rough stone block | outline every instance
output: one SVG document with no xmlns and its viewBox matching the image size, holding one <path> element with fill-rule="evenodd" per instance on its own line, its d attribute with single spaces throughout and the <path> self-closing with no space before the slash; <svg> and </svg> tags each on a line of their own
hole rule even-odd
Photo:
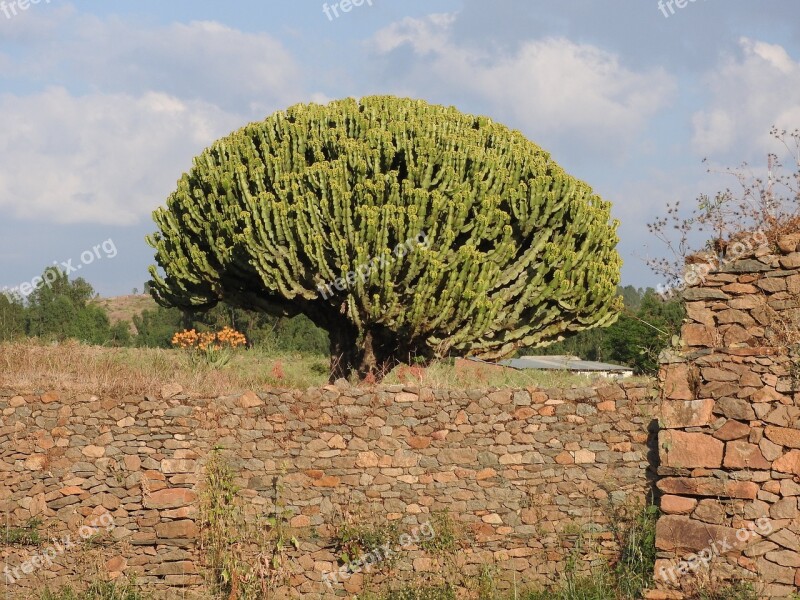
<svg viewBox="0 0 800 600">
<path fill-rule="evenodd" d="M 771 465 L 770 461 L 766 460 L 758 446 L 739 440 L 726 443 L 724 463 L 725 468 L 740 469 L 745 469 L 766 470 L 770 469 Z"/>
<path fill-rule="evenodd" d="M 737 498 L 755 500 L 760 488 L 755 482 L 724 480 L 708 477 L 683 478 L 679 477 L 668 477 L 658 480 L 657 487 L 663 492 L 676 495 L 697 496 L 708 496 L 724 498 Z"/>
<path fill-rule="evenodd" d="M 668 398 L 663 401 L 661 405 L 661 421 L 664 427 L 669 429 L 678 428 L 695 427 L 707 425 L 712 421 L 712 412 L 715 404 L 713 399 L 697 400 L 675 400 Z"/>
<path fill-rule="evenodd" d="M 667 467 L 688 468 L 700 467 L 713 468 L 718 468 L 722 465 L 724 450 L 724 445 L 721 441 L 703 433 L 689 433 L 681 431 L 669 430 L 659 432 L 659 446 L 662 465 Z"/>
<path fill-rule="evenodd" d="M 656 528 L 656 547 L 660 550 L 682 553 L 694 552 L 710 547 L 712 542 L 716 541 L 720 542 L 724 540 L 735 542 L 736 529 L 729 527 L 708 524 L 693 520 L 686 516 L 666 515 L 658 520 Z"/>
</svg>

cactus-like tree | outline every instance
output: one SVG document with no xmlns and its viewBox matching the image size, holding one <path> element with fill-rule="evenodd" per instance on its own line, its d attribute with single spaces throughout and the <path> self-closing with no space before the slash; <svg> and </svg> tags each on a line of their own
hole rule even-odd
<svg viewBox="0 0 800 600">
<path fill-rule="evenodd" d="M 160 231 L 147 237 L 161 270 L 151 265 L 151 292 L 160 305 L 202 310 L 222 301 L 243 308 L 290 316 L 303 313 L 330 334 L 333 378 L 355 371 L 378 374 L 398 360 L 456 355 L 495 359 L 510 355 L 519 348 L 547 344 L 584 329 L 612 324 L 620 307 L 616 295 L 621 259 L 616 251 L 618 223 L 610 219 L 610 204 L 594 194 L 588 185 L 566 174 L 546 152 L 519 133 L 492 121 L 419 100 L 382 96 L 292 107 L 232 133 L 205 150 L 154 217 Z"/>
</svg>

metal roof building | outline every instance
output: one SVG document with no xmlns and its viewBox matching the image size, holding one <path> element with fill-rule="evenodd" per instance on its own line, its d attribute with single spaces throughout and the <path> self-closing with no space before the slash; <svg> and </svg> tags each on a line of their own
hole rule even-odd
<svg viewBox="0 0 800 600">
<path fill-rule="evenodd" d="M 629 377 L 633 375 L 633 369 L 629 367 L 593 361 L 586 361 L 574 356 L 564 355 L 554 355 L 550 356 L 528 356 L 500 361 L 496 364 L 520 370 L 525 369 L 556 370 L 588 375 L 599 375 L 609 377 Z"/>
</svg>

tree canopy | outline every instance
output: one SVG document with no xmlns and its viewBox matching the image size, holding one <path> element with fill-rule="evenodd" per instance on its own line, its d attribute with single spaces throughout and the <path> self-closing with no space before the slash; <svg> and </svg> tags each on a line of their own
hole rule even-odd
<svg viewBox="0 0 800 600">
<path fill-rule="evenodd" d="M 519 133 L 488 119 L 418 100 L 382 96 L 336 101 L 326 105 L 297 105 L 232 133 L 204 150 L 154 217 L 159 230 L 147 238 L 156 251 L 157 266 L 151 266 L 151 292 L 160 305 L 190 310 L 211 308 L 219 302 L 281 316 L 303 314 L 329 333 L 334 377 L 356 369 L 362 374 L 380 372 L 397 359 L 467 354 L 489 359 L 512 355 L 519 347 L 546 344 L 572 333 L 614 322 L 620 305 L 616 297 L 621 260 L 617 252 L 616 222 L 610 219 L 610 206 L 586 184 L 566 174 L 545 151 Z"/>
</svg>

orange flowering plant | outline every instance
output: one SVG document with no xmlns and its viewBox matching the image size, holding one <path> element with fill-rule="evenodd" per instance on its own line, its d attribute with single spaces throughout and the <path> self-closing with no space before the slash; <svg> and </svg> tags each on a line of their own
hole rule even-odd
<svg viewBox="0 0 800 600">
<path fill-rule="evenodd" d="M 226 327 L 217 332 L 198 332 L 194 329 L 175 333 L 171 342 L 173 346 L 186 350 L 193 362 L 200 358 L 204 359 L 209 364 L 215 366 L 224 366 L 229 361 L 233 351 L 247 343 L 246 337 L 241 333 L 230 327 Z"/>
</svg>

